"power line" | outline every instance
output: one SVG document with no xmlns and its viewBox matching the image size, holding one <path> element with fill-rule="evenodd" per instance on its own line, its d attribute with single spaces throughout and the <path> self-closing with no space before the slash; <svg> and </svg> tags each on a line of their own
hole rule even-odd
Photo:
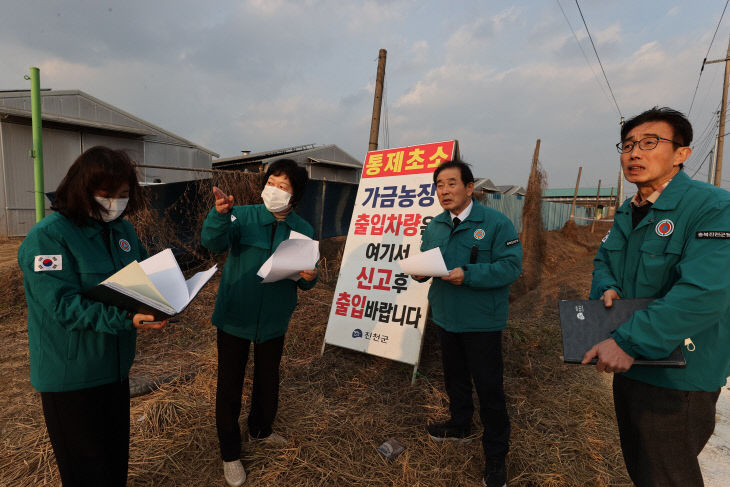
<svg viewBox="0 0 730 487">
<path fill-rule="evenodd" d="M 699 171 L 702 167 L 704 163 L 707 159 L 709 155 L 713 153 L 713 151 L 710 151 L 705 157 L 702 162 L 699 166 L 695 172 L 691 177 L 691 179 L 694 179 L 694 177 Z"/>
<path fill-rule="evenodd" d="M 602 71 L 613 100 L 618 112 L 622 120 L 623 116 L 621 112 L 609 82 L 595 45 L 589 30 L 581 9 L 579 5 L 578 0 L 574 0 L 578 9 L 582 20 L 594 51 Z"/>
<path fill-rule="evenodd" d="M 719 119 L 720 104 L 719 102 L 717 108 L 712 112 L 713 116 L 709 120 L 707 124 L 703 130 L 699 135 L 695 135 L 695 140 L 702 139 L 709 131 L 711 127 L 716 126 L 717 119 Z"/>
<path fill-rule="evenodd" d="M 689 114 L 691 113 L 697 92 L 701 77 L 703 71 L 712 45 L 714 41 L 725 12 L 727 7 L 730 0 L 726 0 L 726 3 L 724 7 L 717 25 L 711 41 L 706 54 L 703 60 L 697 83 L 694 92 L 689 110 L 687 116 L 689 119 Z"/>
<path fill-rule="evenodd" d="M 587 64 L 591 70 L 598 85 L 601 90 L 606 97 L 610 99 L 608 94 L 599 79 L 591 63 L 590 62 L 586 53 L 577 37 L 577 35 L 572 26 L 559 0 L 556 1 L 572 33 L 574 38 L 580 49 Z"/>
</svg>

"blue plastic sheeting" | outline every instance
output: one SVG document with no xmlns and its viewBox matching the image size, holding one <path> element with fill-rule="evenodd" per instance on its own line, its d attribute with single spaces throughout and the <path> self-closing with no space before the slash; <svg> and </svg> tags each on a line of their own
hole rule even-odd
<svg viewBox="0 0 730 487">
<path fill-rule="evenodd" d="M 296 212 L 313 226 L 315 234 L 315 239 L 319 240 L 335 236 L 346 235 L 348 231 L 354 207 L 358 184 L 315 180 L 310 180 L 307 185 L 303 196 L 297 207 Z"/>
</svg>

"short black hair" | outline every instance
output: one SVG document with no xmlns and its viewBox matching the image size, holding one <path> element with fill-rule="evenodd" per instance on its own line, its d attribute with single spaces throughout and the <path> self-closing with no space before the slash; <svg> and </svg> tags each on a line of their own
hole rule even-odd
<svg viewBox="0 0 730 487">
<path fill-rule="evenodd" d="M 458 168 L 460 171 L 462 181 L 465 186 L 470 183 L 474 183 L 474 178 L 469 164 L 459 159 L 444 162 L 436 168 L 433 174 L 433 182 L 436 183 L 439 174 L 442 170 L 452 168 Z"/>
<path fill-rule="evenodd" d="M 656 107 L 656 106 L 632 118 L 623 125 L 621 129 L 621 141 L 624 141 L 628 133 L 637 126 L 649 122 L 656 122 L 660 121 L 665 122 L 671 126 L 673 130 L 673 140 L 677 142 L 678 147 L 685 147 L 691 144 L 693 136 L 693 130 L 691 124 L 684 114 L 676 110 L 666 107 Z"/>
<path fill-rule="evenodd" d="M 293 194 L 291 200 L 292 207 L 296 206 L 303 196 L 305 188 L 309 178 L 306 169 L 300 166 L 294 161 L 290 159 L 279 159 L 270 164 L 263 179 L 263 187 L 265 187 L 268 180 L 271 175 L 279 176 L 283 174 L 287 176 L 293 189 Z"/>
<path fill-rule="evenodd" d="M 94 199 L 94 193 L 99 190 L 114 192 L 126 182 L 129 186 L 129 201 L 125 210 L 122 215 L 132 214 L 143 206 L 142 192 L 137 179 L 136 167 L 125 151 L 101 146 L 95 146 L 85 151 L 76 159 L 59 185 L 55 193 L 51 209 L 59 212 L 80 226 L 89 225 L 89 217 L 101 222 L 105 209 Z"/>
</svg>

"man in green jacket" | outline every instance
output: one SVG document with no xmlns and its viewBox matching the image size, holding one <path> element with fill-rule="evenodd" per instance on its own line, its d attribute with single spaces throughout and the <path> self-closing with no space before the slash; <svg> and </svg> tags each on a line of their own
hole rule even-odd
<svg viewBox="0 0 730 487">
<path fill-rule="evenodd" d="M 484 430 L 482 441 L 485 457 L 484 486 L 501 487 L 506 484 L 505 458 L 508 451 L 510 428 L 503 387 L 502 331 L 507 323 L 509 286 L 521 273 L 522 248 L 513 224 L 500 212 L 484 206 L 473 198 L 474 179 L 469 166 L 461 161 L 450 161 L 438 166 L 433 175 L 440 204 L 445 210 L 429 223 L 423 235 L 421 251 L 439 247 L 450 275 L 432 281 L 428 296 L 434 322 L 439 328 L 446 391 L 449 397 L 450 418 L 447 422 L 427 425 L 428 434 L 435 441 L 448 440 L 470 442 L 474 406 L 472 400 L 472 379 L 479 397 L 480 415 Z M 425 281 L 424 276 L 413 276 L 420 281 Z"/>
<path fill-rule="evenodd" d="M 730 366 L 730 192 L 690 179 L 681 168 L 691 153 L 692 127 L 683 114 L 672 109 L 655 107 L 628 121 L 621 129 L 621 141 L 617 146 L 626 180 L 637 185 L 637 193 L 617 210 L 614 224 L 595 257 L 591 299 L 602 299 L 608 308 L 619 298 L 656 298 L 647 309 L 639 311 L 612 333 L 612 337 L 598 344 L 586 353 L 583 364 L 597 357 L 597 370 L 613 374 L 614 401 L 623 454 L 630 478 L 639 486 L 703 486 L 703 481 L 697 457 L 714 430 L 716 402 Z M 653 368 L 632 366 L 635 357 L 660 358 L 667 357 L 678 346 L 682 345 L 687 364 L 685 368 Z"/>
</svg>

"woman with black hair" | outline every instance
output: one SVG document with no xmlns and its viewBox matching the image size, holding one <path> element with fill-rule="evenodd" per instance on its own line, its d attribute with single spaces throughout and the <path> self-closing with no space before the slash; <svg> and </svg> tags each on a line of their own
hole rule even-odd
<svg viewBox="0 0 730 487">
<path fill-rule="evenodd" d="M 241 435 L 238 421 L 241 408 L 241 397 L 250 344 L 254 342 L 254 373 L 250 412 L 248 416 L 248 433 L 250 441 L 261 441 L 271 444 L 283 444 L 287 441 L 272 429 L 278 405 L 279 367 L 288 324 L 297 302 L 297 288 L 308 290 L 316 285 L 317 269 L 302 271 L 297 281 L 286 279 L 271 283 L 262 283 L 256 272 L 282 241 L 288 239 L 292 230 L 312 238 L 312 226 L 296 214 L 293 209 L 301 198 L 308 179 L 305 169 L 288 159 L 281 159 L 271 164 L 265 174 L 262 194 L 263 204 L 233 207 L 233 198 L 214 186 L 215 205 L 204 222 L 201 239 L 203 246 L 216 253 L 229 251 L 221 279 L 212 322 L 217 327 L 218 373 L 216 397 L 216 422 L 226 482 L 233 487 L 241 486 L 247 477 L 240 461 Z"/>
<path fill-rule="evenodd" d="M 93 147 L 78 157 L 58 187 L 52 207 L 55 211 L 33 227 L 19 248 L 18 261 L 23 274 L 28 314 L 31 383 L 40 393 L 46 425 L 64 486 L 125 486 L 127 477 L 128 461 L 130 400 L 128 374 L 135 355 L 137 329 L 162 328 L 166 323 L 144 323 L 155 319 L 152 315 L 136 314 L 86 298 L 82 291 L 94 286 L 133 261 L 147 258 L 148 254 L 130 223 L 120 217 L 135 212 L 143 203 L 134 165 L 124 152 L 102 147 Z"/>
</svg>

